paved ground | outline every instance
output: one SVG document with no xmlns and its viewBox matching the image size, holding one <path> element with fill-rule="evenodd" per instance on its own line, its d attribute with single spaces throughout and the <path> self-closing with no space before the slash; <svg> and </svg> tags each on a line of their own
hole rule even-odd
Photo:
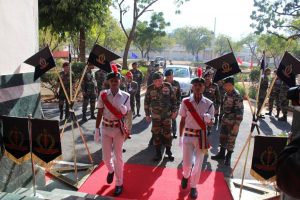
<svg viewBox="0 0 300 200">
<path fill-rule="evenodd" d="M 135 117 L 133 121 L 133 132 L 132 139 L 126 141 L 124 147 L 126 151 L 124 154 L 124 161 L 128 163 L 132 163 L 167 167 L 176 168 L 180 168 L 182 163 L 182 152 L 178 145 L 178 139 L 174 140 L 172 150 L 175 157 L 175 161 L 171 162 L 166 158 L 159 163 L 153 162 L 152 159 L 156 150 L 152 146 L 148 147 L 148 142 L 151 136 L 151 124 L 147 123 L 144 117 L 144 112 L 142 112 L 142 117 Z M 82 129 L 93 159 L 96 164 L 101 161 L 101 145 L 94 142 L 93 139 L 93 133 L 95 125 L 95 120 L 89 119 L 87 123 L 82 123 L 81 118 L 81 103 L 75 103 L 75 112 L 79 120 L 79 123 Z M 212 147 L 209 152 L 209 155 L 204 159 L 203 169 L 207 170 L 220 171 L 224 172 L 225 176 L 229 176 L 231 171 L 231 167 L 227 167 L 216 161 L 210 159 L 210 156 L 217 153 L 218 149 L 219 128 L 217 125 L 210 137 L 210 140 Z M 288 117 L 288 123 L 284 122 L 278 122 L 276 118 L 267 116 L 266 119 L 260 121 L 259 125 L 262 135 L 277 135 L 283 132 L 289 132 L 291 125 L 291 116 Z M 251 112 L 247 101 L 244 101 L 245 110 L 244 119 L 240 127 L 240 131 L 236 141 L 235 153 L 233 154 L 232 167 L 239 155 L 249 133 L 251 124 Z M 73 161 L 72 152 L 73 147 L 71 125 L 68 123 L 62 139 L 63 158 L 67 161 Z M 76 152 L 78 162 L 89 163 L 89 158 L 79 133 L 78 129 L 73 130 L 75 134 Z M 55 103 L 44 103 L 42 105 L 45 117 L 49 119 L 58 119 L 59 112 Z M 234 173 L 234 178 L 242 178 L 242 172 L 245 161 L 245 153 L 244 153 Z M 253 145 L 253 139 L 252 141 L 246 167 L 246 179 L 253 179 L 249 173 L 251 164 Z M 258 134 L 255 130 L 254 135 Z"/>
</svg>

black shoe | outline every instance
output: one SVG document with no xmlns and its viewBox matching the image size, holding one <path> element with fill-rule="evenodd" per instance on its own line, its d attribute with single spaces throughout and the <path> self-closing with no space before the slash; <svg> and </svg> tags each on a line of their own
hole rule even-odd
<svg viewBox="0 0 300 200">
<path fill-rule="evenodd" d="M 107 179 L 106 179 L 108 184 L 111 184 L 113 181 L 114 176 L 114 172 L 110 173 L 107 174 Z"/>
<path fill-rule="evenodd" d="M 123 149 L 122 152 L 125 153 L 126 151 L 126 149 Z"/>
<path fill-rule="evenodd" d="M 211 156 L 211 158 L 212 160 L 216 160 L 220 159 L 221 160 L 225 159 L 225 148 L 221 147 L 220 151 L 217 155 L 213 156 Z"/>
<path fill-rule="evenodd" d="M 173 139 L 177 139 L 177 136 L 175 135 L 173 135 Z"/>
<path fill-rule="evenodd" d="M 118 196 L 122 193 L 123 189 L 123 185 L 119 186 L 116 186 L 115 189 L 114 196 Z"/>
<path fill-rule="evenodd" d="M 140 117 L 141 115 L 138 113 L 136 116 Z"/>
<path fill-rule="evenodd" d="M 265 113 L 265 115 L 269 115 L 272 116 L 272 112 L 269 112 Z"/>
<path fill-rule="evenodd" d="M 84 117 L 83 115 L 82 120 L 83 122 L 87 122 L 88 120 L 85 115 Z"/>
<path fill-rule="evenodd" d="M 186 189 L 187 187 L 188 179 L 183 177 L 181 181 L 181 187 L 182 189 Z"/>
<path fill-rule="evenodd" d="M 278 122 L 279 121 L 287 122 L 287 116 L 285 115 L 282 117 L 278 118 Z"/>
<path fill-rule="evenodd" d="M 231 162 L 231 156 L 233 152 L 234 151 L 228 151 L 226 155 L 224 163 L 226 166 L 230 166 Z"/>
<path fill-rule="evenodd" d="M 197 188 L 191 188 L 190 195 L 190 196 L 192 199 L 196 199 L 198 195 L 198 193 L 196 189 Z"/>
<path fill-rule="evenodd" d="M 171 148 L 170 147 L 166 147 L 166 154 L 167 154 L 170 161 L 174 161 L 174 156 L 172 156 Z"/>
<path fill-rule="evenodd" d="M 156 154 L 154 158 L 152 159 L 156 162 L 157 162 L 161 160 L 162 159 L 162 155 L 160 154 Z"/>
<path fill-rule="evenodd" d="M 93 115 L 92 114 L 90 119 L 95 119 L 97 118 Z"/>
</svg>

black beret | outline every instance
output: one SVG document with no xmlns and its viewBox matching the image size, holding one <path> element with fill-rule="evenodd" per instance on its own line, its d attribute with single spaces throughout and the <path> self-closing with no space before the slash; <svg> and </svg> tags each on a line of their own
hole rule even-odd
<svg viewBox="0 0 300 200">
<path fill-rule="evenodd" d="M 159 67 L 159 64 L 157 63 L 153 66 L 155 67 Z"/>
<path fill-rule="evenodd" d="M 165 76 L 168 76 L 173 75 L 173 70 L 171 69 L 167 69 L 165 72 Z"/>
<path fill-rule="evenodd" d="M 161 72 L 155 72 L 154 74 L 153 72 L 152 79 L 152 80 L 156 80 L 161 78 L 163 76 Z"/>
<path fill-rule="evenodd" d="M 107 74 L 106 80 L 110 80 L 112 78 L 116 78 L 121 79 L 121 74 L 119 73 L 111 72 Z"/>
<path fill-rule="evenodd" d="M 224 81 L 224 85 L 226 83 L 230 83 L 234 85 L 234 77 L 230 76 L 231 77 L 228 77 L 224 79 L 223 78 Z"/>
<path fill-rule="evenodd" d="M 196 77 L 198 78 L 195 78 L 191 80 L 191 84 L 202 83 L 204 84 L 205 82 L 206 81 L 202 78 Z"/>
</svg>

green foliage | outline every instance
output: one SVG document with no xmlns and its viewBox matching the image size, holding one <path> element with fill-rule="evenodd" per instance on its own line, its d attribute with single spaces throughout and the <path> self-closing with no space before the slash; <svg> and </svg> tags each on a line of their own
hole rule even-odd
<svg viewBox="0 0 300 200">
<path fill-rule="evenodd" d="M 86 63 L 80 62 L 74 62 L 76 63 L 72 63 L 72 71 L 74 74 L 75 80 L 79 80 L 83 72 L 84 68 L 86 65 Z"/>
<path fill-rule="evenodd" d="M 260 68 L 258 67 L 254 67 L 251 71 L 249 75 L 250 80 L 252 83 L 256 83 L 259 82 Z"/>
<path fill-rule="evenodd" d="M 239 92 L 242 97 L 246 96 L 245 95 L 245 89 L 242 84 L 243 83 L 235 83 L 235 87 Z"/>
<path fill-rule="evenodd" d="M 299 15 L 300 17 L 299 10 L 300 3 L 299 1 L 269 0 L 254 0 L 254 8 L 251 15 L 253 22 L 250 26 L 256 29 L 255 33 L 260 34 L 264 32 L 273 33 L 271 34 L 277 35 L 281 37 L 292 38 L 299 38 L 299 34 L 298 34 L 300 26 L 299 21 Z"/>
<path fill-rule="evenodd" d="M 239 74 L 234 75 L 235 80 L 239 81 L 243 81 L 241 80 L 246 81 L 248 80 L 248 76 L 250 75 L 242 73 L 237 73 Z"/>
<path fill-rule="evenodd" d="M 151 21 L 149 23 L 146 21 L 142 22 L 138 22 L 134 39 L 134 45 L 138 47 L 141 52 L 142 56 L 142 58 L 149 57 L 149 52 L 151 51 L 160 50 L 166 47 L 165 42 L 167 42 L 167 40 L 162 40 L 164 39 L 166 35 L 165 28 L 170 25 L 170 23 L 165 21 L 162 11 L 158 13 L 153 13 L 151 17 Z"/>
<path fill-rule="evenodd" d="M 257 94 L 256 87 L 253 85 L 252 84 L 249 88 L 249 93 L 248 94 L 249 98 L 254 99 L 256 99 L 256 92 Z"/>
<path fill-rule="evenodd" d="M 213 37 L 213 33 L 206 28 L 202 27 L 196 27 L 196 28 L 186 26 L 188 27 L 180 28 L 176 29 L 174 32 L 176 38 L 179 43 L 184 46 L 186 50 L 192 54 L 194 56 L 196 56 L 196 60 L 198 61 L 198 52 L 202 50 L 209 46 Z"/>
</svg>

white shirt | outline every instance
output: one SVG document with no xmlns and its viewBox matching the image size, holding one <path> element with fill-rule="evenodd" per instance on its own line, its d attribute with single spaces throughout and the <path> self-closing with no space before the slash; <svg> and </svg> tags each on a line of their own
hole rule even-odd
<svg viewBox="0 0 300 200">
<path fill-rule="evenodd" d="M 103 113 L 103 117 L 109 120 L 118 120 L 118 118 L 107 109 L 102 100 L 101 95 L 102 93 L 107 92 L 107 98 L 110 103 L 119 111 L 120 111 L 119 107 L 121 106 L 119 105 L 124 105 L 127 107 L 127 111 L 131 110 L 130 103 L 130 97 L 129 93 L 123 91 L 119 89 L 118 93 L 114 96 L 113 95 L 110 89 L 108 90 L 104 90 L 100 92 L 98 103 L 98 108 L 104 108 Z"/>
<path fill-rule="evenodd" d="M 213 102 L 207 98 L 203 96 L 202 97 L 199 103 L 197 104 L 194 98 L 194 97 L 193 93 L 190 97 L 187 97 L 183 99 L 181 104 L 180 106 L 179 113 L 182 117 L 186 117 L 185 124 L 185 128 L 195 129 L 197 130 L 201 129 L 201 128 L 196 121 L 192 115 L 189 111 L 184 102 L 185 99 L 189 99 L 189 100 L 192 104 L 194 108 L 200 117 L 203 119 L 203 117 L 205 113 L 209 113 L 212 117 L 213 119 L 215 110 L 214 109 Z"/>
</svg>

